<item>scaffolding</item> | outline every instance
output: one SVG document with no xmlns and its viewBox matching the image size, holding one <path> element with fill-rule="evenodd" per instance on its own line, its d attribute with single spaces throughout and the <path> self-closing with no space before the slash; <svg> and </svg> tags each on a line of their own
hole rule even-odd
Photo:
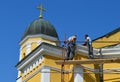
<svg viewBox="0 0 120 82">
<path fill-rule="evenodd" d="M 97 70 L 99 71 L 88 72 L 82 72 L 82 75 L 84 73 L 85 74 L 86 73 L 88 74 L 95 73 L 93 74 L 97 73 L 98 74 L 99 72 L 100 76 L 100 82 L 103 82 L 103 74 L 112 74 L 110 73 L 114 74 L 112 73 L 116 74 L 120 74 L 120 68 L 118 69 L 109 69 L 103 70 L 103 64 L 108 63 L 120 63 L 120 58 L 105 59 L 103 59 L 101 48 L 99 52 L 100 54 L 99 58 L 100 57 L 99 59 L 94 59 L 80 60 L 65 60 L 65 52 L 66 48 L 65 44 L 66 46 L 65 42 L 63 47 L 62 54 L 62 60 L 59 60 L 55 61 L 56 64 L 61 65 L 61 82 L 65 82 L 64 79 L 64 74 L 73 73 L 77 73 L 73 71 L 66 71 L 64 68 L 65 65 L 72 65 L 70 64 L 74 65 L 78 65 L 79 63 L 79 65 L 84 64 L 99 64 L 99 68 L 100 66 L 99 70 L 98 69 L 94 69 Z M 94 43 L 120 43 L 120 41 L 94 41 Z M 77 41 L 75 42 L 81 43 L 85 42 L 83 41 Z M 66 40 L 66 34 L 65 36 L 65 40 Z M 64 42 L 64 41 L 60 41 L 63 42 Z"/>
<path fill-rule="evenodd" d="M 120 63 L 120 58 L 115 58 L 111 59 L 94 59 L 80 60 L 66 60 L 68 61 L 58 60 L 56 62 L 55 60 L 56 64 L 64 66 L 67 65 L 75 65 L 88 64 L 99 64 L 100 65 L 100 69 L 99 70 L 97 69 L 93 69 L 97 71 L 89 72 L 82 72 L 83 75 L 83 73 L 86 74 L 93 74 L 91 73 L 98 74 L 99 72 L 100 76 L 100 82 L 103 82 L 103 74 L 120 74 L 120 68 L 118 69 L 109 69 L 103 70 L 103 64 L 108 63 Z M 82 74 L 80 72 L 68 71 L 66 71 L 62 68 L 60 69 L 62 70 L 61 73 L 62 77 L 61 78 L 61 82 L 65 82 L 64 79 L 64 74 L 73 73 L 77 73 Z M 64 70 L 64 72 L 62 71 Z"/>
</svg>

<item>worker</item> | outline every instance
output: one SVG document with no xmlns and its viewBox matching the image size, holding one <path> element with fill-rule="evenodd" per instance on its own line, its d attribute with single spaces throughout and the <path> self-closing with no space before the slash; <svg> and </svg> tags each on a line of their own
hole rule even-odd
<svg viewBox="0 0 120 82">
<path fill-rule="evenodd" d="M 76 42 L 77 36 L 75 35 L 70 37 L 69 38 L 66 42 L 65 40 L 64 43 L 67 43 L 67 51 L 66 60 L 72 60 L 73 59 L 75 54 Z"/>
<path fill-rule="evenodd" d="M 89 34 L 85 34 L 85 40 L 83 44 L 83 45 L 88 47 L 88 50 L 89 58 L 92 59 L 94 58 L 93 53 L 93 49 L 91 39 L 88 35 Z"/>
</svg>

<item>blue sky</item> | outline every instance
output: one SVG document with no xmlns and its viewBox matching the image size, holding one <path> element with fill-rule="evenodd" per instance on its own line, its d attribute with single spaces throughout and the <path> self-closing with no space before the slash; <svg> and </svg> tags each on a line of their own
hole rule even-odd
<svg viewBox="0 0 120 82">
<path fill-rule="evenodd" d="M 19 47 L 20 49 L 19 43 L 22 36 L 25 30 L 30 23 L 36 19 L 38 19 L 39 14 L 39 10 L 35 8 L 41 3 L 43 3 L 43 5 L 46 9 L 47 10 L 43 14 L 44 19 L 49 21 L 53 24 L 57 31 L 59 36 L 60 40 L 64 40 L 64 36 L 66 33 L 67 38 L 72 35 L 76 34 L 78 38 L 77 40 L 83 40 L 84 38 L 84 34 L 89 34 L 92 40 L 103 35 L 119 27 L 120 27 L 120 0 L 0 0 L 0 45 L 0 72 L 0 82 L 15 82 L 17 77 L 17 70 L 15 67 L 18 61 L 19 55 Z"/>
</svg>

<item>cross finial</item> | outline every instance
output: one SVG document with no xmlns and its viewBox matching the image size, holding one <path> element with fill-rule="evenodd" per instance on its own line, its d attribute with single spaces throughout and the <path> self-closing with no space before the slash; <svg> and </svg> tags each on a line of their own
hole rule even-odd
<svg viewBox="0 0 120 82">
<path fill-rule="evenodd" d="M 40 14 L 39 18 L 43 19 L 41 18 L 43 18 L 42 14 L 42 10 L 43 11 L 47 10 L 41 6 L 43 5 L 41 3 L 40 6 L 36 7 L 40 9 Z"/>
</svg>

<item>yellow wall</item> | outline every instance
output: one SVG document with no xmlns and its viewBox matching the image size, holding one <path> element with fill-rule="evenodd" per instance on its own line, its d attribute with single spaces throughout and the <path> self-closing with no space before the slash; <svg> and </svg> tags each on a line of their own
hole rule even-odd
<svg viewBox="0 0 120 82">
<path fill-rule="evenodd" d="M 61 66 L 56 64 L 55 62 L 56 60 L 60 60 L 60 58 L 52 57 L 54 56 L 44 55 L 44 61 L 45 65 L 58 68 L 61 68 Z"/>
<path fill-rule="evenodd" d="M 23 47 L 21 51 L 22 51 L 21 56 L 22 54 L 22 60 L 26 55 L 26 43 L 31 42 L 32 42 L 31 47 L 31 51 L 35 49 L 38 45 L 37 42 L 40 41 L 48 43 L 53 45 L 57 45 L 59 43 L 57 42 L 51 41 L 41 38 L 30 38 L 28 39 L 23 43 L 20 45 Z"/>
<path fill-rule="evenodd" d="M 38 43 L 38 41 L 45 42 L 49 43 L 53 45 L 57 45 L 57 42 L 49 41 L 45 39 L 41 38 L 30 38 L 28 39 L 24 42 L 21 44 L 22 49 L 21 50 L 22 53 L 20 54 L 22 59 L 26 56 L 26 43 L 32 42 L 31 43 L 31 51 L 35 49 L 38 45 L 37 41 Z M 49 66 L 49 65 L 54 67 L 58 66 L 56 67 L 60 68 L 60 66 L 55 64 L 55 61 L 54 60 L 58 59 L 53 57 L 52 58 L 47 56 L 45 56 L 45 60 L 44 61 L 46 62 L 44 62 L 37 67 L 35 68 L 24 76 L 22 72 L 21 75 L 23 80 L 24 80 L 34 73 L 34 72 L 40 68 L 42 68 L 40 67 L 45 65 L 45 64 Z M 28 82 L 40 82 L 40 77 L 41 79 L 40 74 L 41 73 L 36 74 L 35 76 L 31 77 L 32 78 L 27 81 Z M 52 76 L 56 76 L 54 75 L 56 74 L 52 75 Z"/>
<path fill-rule="evenodd" d="M 94 48 L 100 48 L 112 45 L 117 44 L 120 42 L 120 31 L 119 31 L 115 33 L 114 33 L 109 36 L 106 36 L 98 39 L 94 41 L 93 40 L 93 44 L 92 42 Z M 107 73 L 109 74 L 104 74 L 104 82 L 120 82 L 120 74 L 119 74 Z M 108 63 L 110 64 L 106 64 L 102 65 L 104 66 L 104 69 L 113 69 L 120 68 L 120 64 L 118 63 Z M 98 41 L 100 42 L 97 42 Z M 103 42 L 102 43 L 102 41 L 103 41 Z M 105 41 L 105 42 L 104 43 L 104 41 Z M 108 41 L 108 42 L 107 43 L 107 41 Z M 109 42 L 110 41 L 112 42 Z"/>
<path fill-rule="evenodd" d="M 60 58 L 57 58 L 52 56 L 44 55 L 44 59 L 45 63 L 44 61 L 45 65 L 55 68 L 61 69 L 61 65 L 57 65 L 55 62 L 56 60 L 60 60 Z M 51 70 L 50 77 L 50 82 L 61 82 L 61 74 L 60 70 L 56 71 L 58 70 Z"/>
<path fill-rule="evenodd" d="M 31 47 L 31 51 L 32 51 L 38 46 L 37 43 L 33 42 L 35 43 L 32 43 Z"/>
<path fill-rule="evenodd" d="M 41 82 L 41 78 L 40 80 L 41 76 L 40 72 L 38 73 L 31 78 L 27 81 L 25 82 Z"/>
<path fill-rule="evenodd" d="M 60 58 L 55 57 L 47 55 L 44 55 L 44 65 L 46 65 L 52 67 L 61 69 L 61 65 L 57 65 L 55 62 L 55 60 L 60 60 Z M 84 82 L 99 82 L 99 74 L 96 74 L 93 73 L 89 74 L 84 74 Z M 114 81 L 115 82 L 119 82 L 120 80 L 120 75 L 116 74 L 104 74 L 104 82 L 110 82 Z M 118 32 L 114 34 L 109 36 L 110 37 L 104 37 L 97 40 L 95 41 L 120 41 L 120 36 L 119 38 L 120 32 Z M 51 82 L 61 82 L 61 73 L 57 72 L 59 71 L 51 70 L 50 77 Z M 74 82 L 74 73 L 67 73 L 69 74 L 64 74 L 64 81 L 67 82 Z M 93 47 L 97 48 L 104 47 L 110 45 L 117 44 L 115 43 L 99 43 L 93 42 Z M 44 40 L 46 39 L 38 38 L 32 38 L 28 39 L 25 43 L 21 44 L 23 45 L 28 42 L 35 41 L 39 41 L 39 40 L 41 41 L 50 43 L 54 45 L 55 43 L 50 41 Z M 41 74 L 42 73 L 38 73 L 35 75 L 26 82 L 40 82 Z M 120 67 L 120 64 L 105 64 L 104 67 L 104 69 L 110 68 L 113 67 L 111 68 L 116 68 Z M 74 58 L 74 60 L 83 60 L 88 59 L 88 57 L 79 55 L 76 55 Z M 36 68 L 31 72 L 25 76 L 24 75 L 23 80 L 27 78 L 28 77 L 33 73 L 39 68 L 42 66 L 40 66 Z M 82 65 L 90 68 L 100 68 L 96 65 L 90 64 L 84 64 L 86 65 Z M 65 70 L 73 70 L 71 69 L 75 66 L 71 65 L 66 65 L 65 68 Z M 31 49 L 33 50 L 37 47 L 37 43 L 33 42 L 35 43 L 32 43 Z M 26 51 L 26 46 L 24 46 L 22 50 L 22 58 L 24 58 L 23 53 L 27 52 Z M 85 72 L 89 72 L 91 71 L 85 70 L 83 71 Z M 52 72 L 56 72 L 57 73 L 52 73 Z"/>
<path fill-rule="evenodd" d="M 28 38 L 25 42 L 20 45 L 24 45 L 28 42 L 35 42 L 40 41 L 49 43 L 55 45 L 58 43 L 56 42 L 45 39 L 41 38 Z"/>
<path fill-rule="evenodd" d="M 45 58 L 45 65 L 57 68 L 61 69 L 61 65 L 57 65 L 55 62 L 56 60 L 60 60 L 60 58 L 58 58 L 51 56 L 46 55 L 44 56 Z M 61 72 L 54 71 L 56 70 L 52 70 L 52 72 L 58 72 L 54 73 L 51 73 L 51 82 L 57 82 L 55 81 L 60 82 L 61 82 Z M 67 73 L 69 74 L 64 74 L 64 82 L 73 82 L 74 78 L 74 74 L 72 73 Z M 73 65 L 65 65 L 64 68 L 66 70 L 72 69 L 73 67 Z"/>
<path fill-rule="evenodd" d="M 92 72 L 84 69 L 84 72 L 88 72 L 89 73 L 85 73 L 83 74 L 84 82 L 99 82 L 98 74 L 95 74 Z M 65 74 L 64 75 L 64 81 L 67 82 L 74 82 L 74 69 L 72 72 Z M 75 55 L 74 60 L 85 60 L 89 58 L 86 56 L 81 56 L 80 54 L 78 55 L 79 54 Z M 96 65 L 90 64 L 82 64 L 82 66 L 85 66 L 89 68 L 93 68 L 93 69 L 97 67 Z M 64 68 L 66 70 L 71 70 L 75 67 L 72 65 L 65 65 Z"/>
<path fill-rule="evenodd" d="M 67 82 L 74 82 L 74 72 L 73 67 L 75 66 L 71 65 L 64 65 L 64 70 L 69 70 L 70 72 L 64 74 L 64 81 Z"/>
<path fill-rule="evenodd" d="M 94 41 L 93 42 L 92 44 L 94 48 L 99 48 L 108 46 L 116 44 L 120 42 L 120 36 L 119 38 L 120 34 L 120 31 L 117 32 L 109 36 L 106 36 L 98 39 Z M 107 43 L 107 41 L 108 41 L 108 42 Z"/>
<path fill-rule="evenodd" d="M 51 77 L 50 82 L 61 82 L 61 73 L 59 71 L 51 70 L 50 77 L 50 79 Z"/>
<path fill-rule="evenodd" d="M 26 48 L 25 46 L 22 50 L 22 53 L 19 55 L 22 55 L 21 58 L 22 56 L 22 60 L 26 55 Z"/>
<path fill-rule="evenodd" d="M 120 82 L 120 74 L 108 73 L 109 74 L 104 74 L 104 82 Z M 120 63 L 116 63 L 112 64 L 113 63 L 109 64 L 104 64 L 104 69 L 119 69 L 120 67 Z M 114 70 L 114 72 L 115 72 L 115 71 Z"/>
<path fill-rule="evenodd" d="M 28 73 L 24 76 L 22 72 L 22 79 L 25 80 L 27 78 L 39 69 L 43 66 L 44 66 L 44 61 L 41 65 L 40 63 L 39 66 L 38 66 Z"/>
<path fill-rule="evenodd" d="M 89 75 L 89 73 L 85 73 L 84 76 L 84 82 L 98 82 L 100 81 L 96 80 L 95 75 L 94 73 L 90 73 Z M 91 72 L 89 71 L 83 71 L 86 72 Z"/>
<path fill-rule="evenodd" d="M 109 74 L 104 74 L 104 82 L 120 82 L 120 74 L 111 74 L 107 73 Z"/>
</svg>

